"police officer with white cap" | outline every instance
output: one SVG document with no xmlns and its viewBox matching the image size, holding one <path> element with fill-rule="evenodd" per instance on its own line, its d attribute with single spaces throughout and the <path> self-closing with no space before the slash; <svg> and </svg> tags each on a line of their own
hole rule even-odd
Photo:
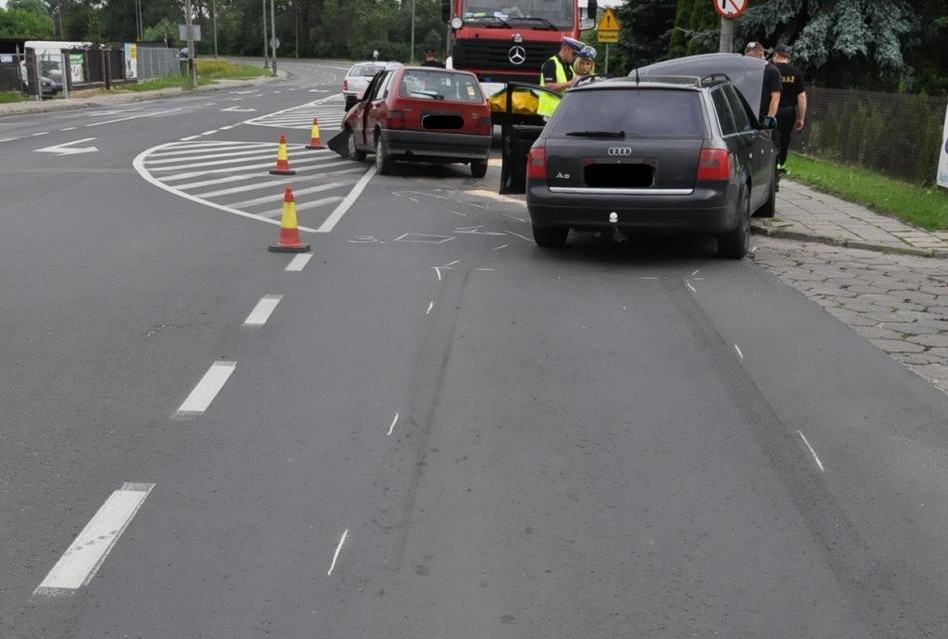
<svg viewBox="0 0 948 639">
<path fill-rule="evenodd" d="M 540 84 L 546 88 L 556 92 L 561 93 L 574 86 L 579 77 L 574 75 L 572 66 L 578 55 L 585 45 L 581 41 L 568 37 L 564 37 L 558 52 L 545 61 L 541 68 L 540 77 Z M 548 116 L 552 114 L 559 102 L 556 98 L 542 92 L 539 99 L 538 114 Z"/>
</svg>

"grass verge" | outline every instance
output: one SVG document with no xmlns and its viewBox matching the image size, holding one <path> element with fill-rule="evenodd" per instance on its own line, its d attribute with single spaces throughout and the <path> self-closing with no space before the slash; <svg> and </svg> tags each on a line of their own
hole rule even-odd
<svg viewBox="0 0 948 639">
<path fill-rule="evenodd" d="M 197 59 L 196 63 L 198 78 L 198 85 L 204 85 L 213 84 L 216 80 L 227 79 L 246 79 L 260 76 L 269 75 L 269 71 L 255 66 L 235 64 L 224 60 L 216 59 Z M 131 84 L 120 87 L 120 90 L 124 90 L 137 92 L 158 90 L 178 87 L 184 89 L 190 88 L 190 81 L 186 75 L 170 76 L 135 84 Z"/>
<path fill-rule="evenodd" d="M 21 93 L 12 91 L 4 91 L 0 93 L 0 104 L 4 104 L 20 102 L 25 100 L 24 96 Z"/>
<path fill-rule="evenodd" d="M 835 195 L 845 200 L 865 206 L 879 213 L 894 217 L 930 231 L 948 230 L 948 190 L 935 186 L 928 188 L 896 180 L 866 169 L 833 163 L 792 153 L 787 165 L 790 172 L 788 178 L 805 184 L 817 190 Z"/>
</svg>

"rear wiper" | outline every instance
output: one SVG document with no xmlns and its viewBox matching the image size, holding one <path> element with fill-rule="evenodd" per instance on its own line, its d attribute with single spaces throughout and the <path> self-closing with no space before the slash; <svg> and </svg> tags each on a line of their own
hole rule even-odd
<svg viewBox="0 0 948 639">
<path fill-rule="evenodd" d="M 572 131 L 566 133 L 567 136 L 596 138 L 625 139 L 625 131 Z"/>
<path fill-rule="evenodd" d="M 550 30 L 558 30 L 558 27 L 547 19 L 540 17 L 512 17 L 510 18 L 519 21 L 535 21 L 540 22 Z"/>
</svg>

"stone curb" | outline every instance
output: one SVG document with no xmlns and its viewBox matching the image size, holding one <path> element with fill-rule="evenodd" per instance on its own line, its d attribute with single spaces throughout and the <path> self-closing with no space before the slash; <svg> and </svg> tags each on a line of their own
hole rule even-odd
<svg viewBox="0 0 948 639">
<path fill-rule="evenodd" d="M 807 241 L 842 247 L 861 249 L 891 254 L 900 254 L 941 259 L 948 259 L 948 251 L 941 249 L 924 249 L 912 247 L 892 246 L 857 240 L 849 240 L 792 230 L 770 227 L 763 223 L 752 220 L 751 229 L 752 233 L 769 237 L 802 241 Z"/>
</svg>

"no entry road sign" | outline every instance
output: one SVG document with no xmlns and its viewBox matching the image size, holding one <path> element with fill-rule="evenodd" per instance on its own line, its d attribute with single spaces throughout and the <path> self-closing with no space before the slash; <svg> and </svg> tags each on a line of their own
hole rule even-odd
<svg viewBox="0 0 948 639">
<path fill-rule="evenodd" d="M 735 19 L 744 13 L 747 8 L 749 0 L 712 0 L 716 12 L 722 17 L 728 19 Z"/>
</svg>

